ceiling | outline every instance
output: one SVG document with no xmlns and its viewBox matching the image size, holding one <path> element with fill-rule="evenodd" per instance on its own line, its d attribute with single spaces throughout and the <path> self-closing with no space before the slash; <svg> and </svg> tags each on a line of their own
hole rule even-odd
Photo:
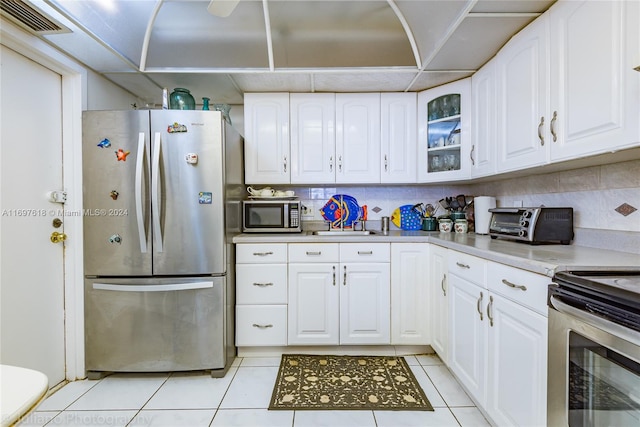
<svg viewBox="0 0 640 427">
<path fill-rule="evenodd" d="M 136 96 L 144 103 L 152 107 L 161 103 L 162 88 L 187 87 L 198 101 L 206 95 L 215 103 L 242 104 L 244 92 L 360 92 L 419 91 L 470 76 L 485 63 L 516 33 L 547 9 L 554 0 L 241 0 L 227 18 L 208 14 L 209 0 L 2 0 L 3 16 L 7 17 L 8 5 L 18 9 L 30 7 L 36 10 L 24 12 L 31 19 L 39 13 L 38 22 L 24 25 L 25 17 L 20 18 L 20 25 Z M 43 27 L 39 19 L 49 19 L 61 29 Z"/>
</svg>

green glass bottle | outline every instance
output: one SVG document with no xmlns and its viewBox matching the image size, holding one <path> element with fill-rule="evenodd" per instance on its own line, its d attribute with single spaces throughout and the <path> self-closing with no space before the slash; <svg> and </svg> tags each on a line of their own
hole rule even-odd
<svg viewBox="0 0 640 427">
<path fill-rule="evenodd" d="M 180 110 L 195 110 L 195 100 L 188 89 L 182 88 L 175 88 L 173 92 L 170 95 L 170 108 Z"/>
</svg>

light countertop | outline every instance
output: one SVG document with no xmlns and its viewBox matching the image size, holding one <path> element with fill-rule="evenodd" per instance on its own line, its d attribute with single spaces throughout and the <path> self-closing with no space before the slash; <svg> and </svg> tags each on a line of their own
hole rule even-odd
<svg viewBox="0 0 640 427">
<path fill-rule="evenodd" d="M 308 232 L 296 233 L 251 234 L 247 233 L 236 235 L 233 239 L 233 243 L 342 243 L 429 243 L 533 272 L 552 277 L 556 271 L 596 269 L 600 267 L 605 268 L 629 268 L 640 269 L 640 255 L 624 252 L 609 251 L 573 245 L 547 244 L 543 245 L 534 245 L 502 239 L 492 239 L 486 235 L 448 233 L 417 231 L 409 231 L 391 230 L 387 236 L 376 230 L 376 234 L 364 236 L 317 236 Z"/>
</svg>

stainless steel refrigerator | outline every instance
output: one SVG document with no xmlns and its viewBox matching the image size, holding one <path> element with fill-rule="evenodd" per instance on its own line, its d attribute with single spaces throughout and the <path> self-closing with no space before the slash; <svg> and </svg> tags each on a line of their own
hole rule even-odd
<svg viewBox="0 0 640 427">
<path fill-rule="evenodd" d="M 232 235 L 240 230 L 240 202 L 243 196 L 242 137 L 222 119 L 218 111 L 132 110 L 128 111 L 88 111 L 83 114 L 83 194 L 85 301 L 85 361 L 88 377 L 96 378 L 107 372 L 142 372 L 211 370 L 212 375 L 224 375 L 234 357 L 234 248 L 231 242 Z"/>
</svg>

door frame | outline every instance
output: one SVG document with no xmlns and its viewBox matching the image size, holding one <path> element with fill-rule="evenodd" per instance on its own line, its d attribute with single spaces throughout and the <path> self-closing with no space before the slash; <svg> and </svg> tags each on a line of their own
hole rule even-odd
<svg viewBox="0 0 640 427">
<path fill-rule="evenodd" d="M 66 215 L 64 229 L 69 238 L 64 244 L 64 296 L 65 376 L 68 381 L 85 378 L 84 346 L 83 259 L 82 176 L 82 111 L 87 105 L 87 70 L 55 49 L 39 38 L 26 32 L 5 19 L 0 18 L 0 37 L 2 45 L 61 75 L 62 105 L 62 135 L 63 181 L 67 197 L 64 210 L 72 215 Z"/>
</svg>

